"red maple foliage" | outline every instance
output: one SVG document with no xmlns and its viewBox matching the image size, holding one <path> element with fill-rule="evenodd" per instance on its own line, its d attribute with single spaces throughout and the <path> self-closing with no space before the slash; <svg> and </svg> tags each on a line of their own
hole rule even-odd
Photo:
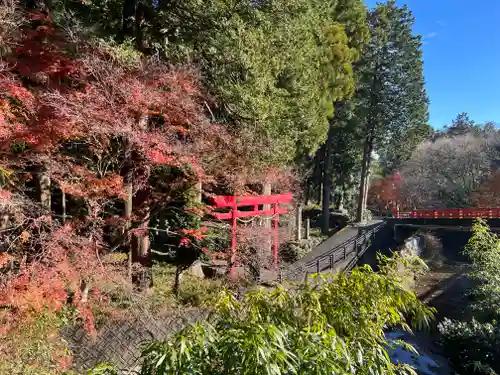
<svg viewBox="0 0 500 375">
<path fill-rule="evenodd" d="M 489 178 L 481 184 L 481 185 L 477 190 L 472 193 L 471 198 L 473 203 L 475 207 L 500 207 L 500 171 L 497 170 L 489 176 Z"/>
<path fill-rule="evenodd" d="M 23 185 L 32 181 L 29 172 L 13 175 L 12 184 L 18 191 L 14 197 L 11 189 L 1 190 L 2 211 L 9 219 L 9 252 L 2 255 L 2 268 L 16 260 L 20 263 L 15 272 L 8 272 L 0 280 L 0 305 L 4 307 L 0 319 L 4 327 L 14 327 L 17 322 L 39 313 L 42 308 L 58 310 L 71 298 L 89 329 L 93 329 L 90 307 L 102 284 L 114 281 L 126 285 L 124 268 L 112 269 L 101 259 L 110 249 L 104 238 L 104 226 L 109 225 L 104 208 L 109 201 L 126 198 L 121 171 L 127 158 L 131 159 L 135 193 L 147 189 L 149 170 L 160 164 L 188 169 L 199 178 L 205 174 L 200 157 L 206 151 L 197 140 L 212 126 L 204 121 L 196 75 L 189 69 L 167 67 L 150 61 L 142 62 L 133 67 L 123 66 L 107 53 L 84 45 L 80 57 L 74 60 L 67 52 L 68 42 L 52 25 L 47 17 L 32 15 L 32 25 L 22 31 L 18 46 L 10 58 L 12 68 L 0 77 L 0 133 L 1 165 L 6 171 L 23 170 L 28 166 L 42 166 L 50 173 L 51 179 L 66 196 L 85 202 L 86 214 L 78 214 L 63 224 L 47 213 L 23 191 Z M 150 207 L 155 203 L 168 199 L 168 193 L 158 192 L 139 202 Z M 80 286 L 84 281 L 94 292 L 87 296 Z M 139 216 L 142 209 L 139 203 L 134 214 Z M 199 237 L 198 233 L 190 232 L 185 237 Z"/>
<path fill-rule="evenodd" d="M 196 69 L 188 67 L 172 67 L 151 59 L 125 64 L 112 54 L 90 44 L 80 43 L 77 55 L 74 47 L 44 14 L 30 14 L 28 27 L 23 28 L 15 50 L 9 57 L 10 68 L 0 73 L 0 167 L 7 177 L 0 179 L 0 210 L 8 219 L 5 236 L 9 242 L 8 252 L 0 250 L 0 268 L 7 270 L 0 279 L 0 326 L 10 329 L 24 319 L 35 316 L 43 309 L 58 310 L 70 301 L 76 307 L 89 330 L 94 330 L 91 308 L 93 303 L 106 303 L 106 296 L 100 287 L 111 282 L 129 289 L 126 264 L 106 262 L 102 259 L 116 249 L 106 237 L 111 227 L 125 238 L 148 236 L 147 220 L 151 214 L 168 206 L 177 191 L 186 191 L 200 181 L 226 193 L 246 193 L 248 184 L 273 178 L 278 189 L 285 189 L 295 182 L 292 173 L 262 168 L 252 161 L 252 150 L 259 142 L 233 134 L 224 126 L 212 123 L 204 116 L 206 105 Z M 43 206 L 29 191 L 41 174 L 42 169 L 50 176 L 50 186 L 71 200 L 79 208 L 63 219 Z M 204 237 L 206 229 L 172 228 L 181 237 L 180 246 L 190 246 Z M 117 217 L 116 212 L 107 212 L 128 198 L 126 184 L 132 182 L 134 211 L 130 217 Z M 206 207 L 183 207 L 192 214 L 203 216 L 207 211 Z"/>
<path fill-rule="evenodd" d="M 402 183 L 401 176 L 397 172 L 390 175 L 390 176 L 373 181 L 368 193 L 368 204 L 376 207 L 379 212 L 390 210 L 396 207 L 396 206 L 402 199 L 401 189 Z"/>
</svg>

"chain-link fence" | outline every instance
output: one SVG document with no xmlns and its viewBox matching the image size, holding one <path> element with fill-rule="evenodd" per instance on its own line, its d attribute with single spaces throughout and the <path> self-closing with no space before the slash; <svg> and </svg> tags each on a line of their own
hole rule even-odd
<svg viewBox="0 0 500 375">
<path fill-rule="evenodd" d="M 96 337 L 92 337 L 80 326 L 68 326 L 64 328 L 62 334 L 73 354 L 73 369 L 79 373 L 84 374 L 86 370 L 90 369 L 101 363 L 113 363 L 125 374 L 132 374 L 140 368 L 140 360 L 142 345 L 152 340 L 164 340 L 174 335 L 190 324 L 206 320 L 210 314 L 208 310 L 195 308 L 172 312 L 165 314 L 153 314 L 138 306 L 129 309 L 119 318 L 113 319 L 109 318 L 98 328 Z"/>
<path fill-rule="evenodd" d="M 149 311 L 139 303 L 136 303 L 117 318 L 107 318 L 98 328 L 96 337 L 91 337 L 81 326 L 69 326 L 64 328 L 62 334 L 73 354 L 73 367 L 77 372 L 82 373 L 100 363 L 108 362 L 114 364 L 121 369 L 123 374 L 132 374 L 140 368 L 141 351 L 143 344 L 153 340 L 165 340 L 174 335 L 190 324 L 206 320 L 210 314 L 209 310 L 196 308 L 177 310 L 166 313 L 156 314 Z M 384 222 L 374 227 L 360 230 L 357 236 L 306 262 L 281 271 L 280 280 L 295 281 L 303 281 L 309 274 L 333 270 L 340 265 L 342 271 L 351 269 L 369 247 L 376 233 L 384 226 Z"/>
</svg>

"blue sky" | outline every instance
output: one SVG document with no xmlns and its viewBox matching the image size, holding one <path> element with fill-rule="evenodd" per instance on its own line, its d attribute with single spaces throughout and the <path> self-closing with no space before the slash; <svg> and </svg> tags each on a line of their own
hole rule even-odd
<svg viewBox="0 0 500 375">
<path fill-rule="evenodd" d="M 424 36 L 424 69 L 426 81 L 426 87 L 430 100 L 430 124 L 437 129 L 448 123 L 460 112 L 467 112 L 472 119 L 479 123 L 489 121 L 500 122 L 500 0 L 397 0 L 401 4 L 408 4 L 416 19 L 414 31 Z M 368 6 L 372 6 L 378 1 L 366 0 Z"/>
</svg>

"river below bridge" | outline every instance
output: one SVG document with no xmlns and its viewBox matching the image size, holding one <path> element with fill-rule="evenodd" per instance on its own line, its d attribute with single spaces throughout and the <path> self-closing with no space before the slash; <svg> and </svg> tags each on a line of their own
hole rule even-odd
<svg viewBox="0 0 500 375">
<path fill-rule="evenodd" d="M 388 333 L 388 339 L 403 339 L 416 347 L 420 355 L 414 356 L 400 348 L 397 348 L 391 352 L 391 358 L 396 362 L 412 364 L 420 375 L 450 375 L 454 373 L 448 364 L 439 344 L 439 332 L 437 328 L 438 323 L 445 318 L 464 320 L 468 318 L 468 307 L 470 303 L 467 293 L 473 285 L 467 275 L 471 267 L 460 253 L 466 240 L 456 242 L 456 238 L 452 239 L 453 243 L 448 243 L 453 234 L 442 235 L 443 247 L 441 253 L 441 262 L 434 264 L 429 264 L 430 271 L 417 279 L 414 289 L 418 297 L 428 305 L 437 308 L 436 318 L 432 323 L 429 330 L 417 332 L 414 336 L 398 331 Z"/>
</svg>

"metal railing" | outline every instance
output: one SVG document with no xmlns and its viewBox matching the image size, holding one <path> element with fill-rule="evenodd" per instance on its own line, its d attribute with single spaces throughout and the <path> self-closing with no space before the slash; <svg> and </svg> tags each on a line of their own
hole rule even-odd
<svg viewBox="0 0 500 375">
<path fill-rule="evenodd" d="M 361 233 L 354 237 L 340 244 L 311 260 L 294 268 L 286 270 L 283 274 L 283 280 L 296 281 L 299 279 L 305 279 L 309 274 L 316 273 L 320 273 L 327 270 L 333 270 L 335 266 L 348 260 L 352 255 L 352 259 L 342 268 L 342 271 L 347 271 L 353 268 L 356 263 L 366 251 L 370 245 L 370 241 L 379 230 L 385 226 L 386 222 L 382 222 L 371 229 Z"/>
</svg>

